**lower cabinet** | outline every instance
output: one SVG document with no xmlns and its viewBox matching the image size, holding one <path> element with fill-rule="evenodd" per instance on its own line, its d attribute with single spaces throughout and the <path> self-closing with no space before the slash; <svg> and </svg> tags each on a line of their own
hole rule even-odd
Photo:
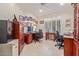
<svg viewBox="0 0 79 59">
<path fill-rule="evenodd" d="M 32 37 L 32 33 L 27 33 L 25 37 L 25 41 L 28 45 L 29 44 L 31 43 L 33 38 Z"/>
<path fill-rule="evenodd" d="M 72 38 L 70 38 L 64 37 L 64 56 L 79 56 L 79 42 L 75 40 Z"/>
<path fill-rule="evenodd" d="M 79 42 L 78 42 L 74 40 L 73 41 L 73 56 L 79 56 Z"/>
<path fill-rule="evenodd" d="M 20 55 L 20 53 L 21 53 L 24 46 L 24 40 L 20 40 L 18 43 L 18 55 Z"/>
<path fill-rule="evenodd" d="M 0 56 L 18 56 L 18 41 L 16 40 L 14 40 L 10 42 L 5 44 L 0 44 Z"/>
<path fill-rule="evenodd" d="M 16 43 L 12 45 L 12 56 L 18 56 L 18 42 L 16 42 Z"/>
<path fill-rule="evenodd" d="M 55 41 L 55 33 L 51 32 L 46 32 L 45 36 L 47 41 L 48 39 L 51 40 Z"/>
<path fill-rule="evenodd" d="M 73 38 L 70 38 L 64 37 L 64 56 L 73 56 Z"/>
</svg>

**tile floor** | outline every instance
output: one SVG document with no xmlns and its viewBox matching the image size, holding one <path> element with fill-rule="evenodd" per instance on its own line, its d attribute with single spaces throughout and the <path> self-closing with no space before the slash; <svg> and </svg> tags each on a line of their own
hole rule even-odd
<svg viewBox="0 0 79 59">
<path fill-rule="evenodd" d="M 20 55 L 21 56 L 63 56 L 64 54 L 63 49 L 62 47 L 59 51 L 58 47 L 53 46 L 55 45 L 55 42 L 50 40 L 42 40 L 42 42 L 41 43 L 37 42 L 36 43 L 34 42 L 30 44 L 26 45 L 26 43 Z"/>
</svg>

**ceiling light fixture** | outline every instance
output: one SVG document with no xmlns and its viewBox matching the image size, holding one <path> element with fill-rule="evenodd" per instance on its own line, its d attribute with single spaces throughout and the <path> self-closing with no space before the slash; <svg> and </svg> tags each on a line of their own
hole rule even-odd
<svg viewBox="0 0 79 59">
<path fill-rule="evenodd" d="M 61 6 L 65 5 L 63 4 L 65 3 L 60 3 Z"/>
<path fill-rule="evenodd" d="M 39 11 L 40 13 L 44 11 L 42 10 L 41 8 Z"/>
</svg>

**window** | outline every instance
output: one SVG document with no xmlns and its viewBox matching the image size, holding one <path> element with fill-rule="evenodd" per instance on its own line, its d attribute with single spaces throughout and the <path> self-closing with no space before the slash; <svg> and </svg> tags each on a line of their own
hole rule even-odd
<svg viewBox="0 0 79 59">
<path fill-rule="evenodd" d="M 51 20 L 49 21 L 45 21 L 45 26 L 46 32 L 55 32 L 56 30 L 56 21 L 55 20 Z"/>
<path fill-rule="evenodd" d="M 57 31 L 60 32 L 61 25 L 60 24 L 60 20 L 57 20 L 57 24 L 56 28 L 57 26 Z"/>
</svg>

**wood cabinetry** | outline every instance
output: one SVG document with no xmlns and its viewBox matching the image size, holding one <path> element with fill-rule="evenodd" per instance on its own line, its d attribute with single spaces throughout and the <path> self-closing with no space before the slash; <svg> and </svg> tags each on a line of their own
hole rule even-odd
<svg viewBox="0 0 79 59">
<path fill-rule="evenodd" d="M 0 56 L 18 56 L 18 40 L 16 39 L 13 40 L 5 44 L 0 44 Z"/>
<path fill-rule="evenodd" d="M 18 32 L 19 36 L 19 40 L 18 45 L 19 43 L 19 55 L 22 50 L 24 46 L 24 35 L 23 31 L 24 31 L 23 25 L 19 23 L 19 34 Z"/>
<path fill-rule="evenodd" d="M 64 56 L 73 56 L 73 37 L 64 37 Z"/>
<path fill-rule="evenodd" d="M 32 38 L 32 33 L 27 33 L 25 37 L 25 42 L 28 44 L 32 42 L 33 36 Z"/>
<path fill-rule="evenodd" d="M 45 34 L 46 40 L 49 39 L 49 40 L 53 40 L 54 42 L 55 38 L 55 33 L 46 32 Z"/>
<path fill-rule="evenodd" d="M 73 47 L 73 55 L 75 56 L 79 56 L 79 4 L 75 4 L 74 7 L 74 34 Z"/>
<path fill-rule="evenodd" d="M 74 39 L 77 41 L 79 41 L 79 4 L 76 4 L 74 7 Z"/>
<path fill-rule="evenodd" d="M 23 29 L 24 30 L 23 26 L 20 22 L 16 21 L 17 22 L 13 22 L 13 37 L 14 39 L 18 39 L 18 53 L 20 56 L 20 53 L 22 50 L 24 46 L 24 35 L 23 31 L 24 33 Z"/>
<path fill-rule="evenodd" d="M 79 56 L 79 42 L 78 42 L 74 40 L 73 43 L 73 56 Z"/>
<path fill-rule="evenodd" d="M 79 56 L 79 4 L 74 4 L 74 33 L 73 40 L 69 40 L 69 38 L 67 39 L 64 38 L 64 52 L 65 50 L 64 55 L 67 56 Z"/>
</svg>

